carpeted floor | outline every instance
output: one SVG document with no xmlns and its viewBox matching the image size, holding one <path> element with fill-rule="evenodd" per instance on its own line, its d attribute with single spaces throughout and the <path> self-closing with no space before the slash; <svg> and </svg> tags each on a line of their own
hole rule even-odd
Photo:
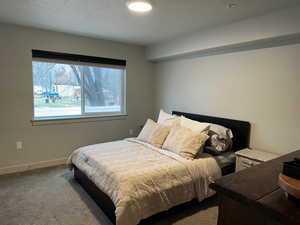
<svg viewBox="0 0 300 225">
<path fill-rule="evenodd" d="M 0 224 L 3 225 L 111 225 L 100 209 L 73 178 L 73 174 L 65 168 L 57 167 L 58 168 L 45 169 L 37 171 L 5 176 L 0 176 Z M 195 201 L 171 211 L 153 218 L 146 224 L 157 225 L 197 225 L 216 225 L 218 211 L 215 198 L 211 198 L 199 204 Z"/>
</svg>

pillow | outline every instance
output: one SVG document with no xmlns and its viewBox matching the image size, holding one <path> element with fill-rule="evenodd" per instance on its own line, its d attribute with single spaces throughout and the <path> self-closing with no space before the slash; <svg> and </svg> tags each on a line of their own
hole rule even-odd
<svg viewBox="0 0 300 225">
<path fill-rule="evenodd" d="M 231 130 L 227 128 L 220 125 L 215 124 L 211 124 L 210 127 L 208 135 L 210 136 L 209 140 L 206 147 L 206 152 L 210 152 L 208 153 L 214 152 L 219 153 L 217 152 L 222 152 L 230 150 L 232 146 L 232 141 L 233 135 Z"/>
<path fill-rule="evenodd" d="M 142 130 L 138 136 L 137 139 L 151 144 L 155 146 L 156 147 L 161 148 L 165 140 L 169 133 L 171 127 L 169 126 L 160 125 L 154 122 L 153 120 L 149 119 L 148 119 Z"/>
<path fill-rule="evenodd" d="M 168 136 L 164 143 L 162 148 L 166 150 L 168 150 L 188 159 L 194 159 L 198 154 L 200 150 L 201 150 L 209 136 L 203 132 L 204 133 L 195 132 L 190 129 L 182 127 L 178 125 L 172 127 Z"/>
<path fill-rule="evenodd" d="M 180 119 L 180 117 L 172 115 L 167 113 L 162 110 L 160 110 L 160 111 L 157 123 L 160 124 L 168 126 L 171 126 L 179 123 Z"/>
<path fill-rule="evenodd" d="M 210 128 L 209 130 L 214 132 L 219 135 L 227 136 L 232 139 L 233 137 L 232 131 L 230 129 L 220 125 L 214 124 L 210 124 Z"/>
<path fill-rule="evenodd" d="M 183 116 L 181 116 L 180 122 L 180 126 L 191 129 L 192 131 L 197 132 L 202 132 L 209 129 L 210 125 L 209 123 L 203 123 L 193 120 L 187 118 Z"/>
</svg>

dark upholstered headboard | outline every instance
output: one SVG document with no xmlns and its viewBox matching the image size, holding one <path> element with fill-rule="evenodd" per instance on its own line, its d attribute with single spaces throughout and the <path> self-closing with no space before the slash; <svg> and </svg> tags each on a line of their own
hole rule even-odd
<svg viewBox="0 0 300 225">
<path fill-rule="evenodd" d="M 232 130 L 233 136 L 233 142 L 232 151 L 237 151 L 245 148 L 249 148 L 250 139 L 251 125 L 249 122 L 222 118 L 215 117 L 203 115 L 187 113 L 175 111 L 173 111 L 172 114 L 180 116 L 182 115 L 190 119 L 201 122 L 213 123 L 216 124 L 221 125 L 228 128 Z"/>
</svg>

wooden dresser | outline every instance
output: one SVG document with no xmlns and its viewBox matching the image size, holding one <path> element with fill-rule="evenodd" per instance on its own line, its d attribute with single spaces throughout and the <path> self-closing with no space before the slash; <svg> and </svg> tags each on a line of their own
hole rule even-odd
<svg viewBox="0 0 300 225">
<path fill-rule="evenodd" d="M 218 225 L 300 225 L 300 204 L 286 199 L 284 193 L 278 186 L 278 176 L 282 169 L 282 162 L 291 160 L 295 157 L 300 157 L 300 150 L 272 160 L 224 177 L 211 184 L 211 188 L 217 191 L 219 198 L 219 210 Z"/>
</svg>

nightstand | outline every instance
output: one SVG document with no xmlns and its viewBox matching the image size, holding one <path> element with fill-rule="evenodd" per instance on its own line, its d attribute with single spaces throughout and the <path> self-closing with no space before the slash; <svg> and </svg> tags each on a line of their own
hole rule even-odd
<svg viewBox="0 0 300 225">
<path fill-rule="evenodd" d="M 257 150 L 249 149 L 244 149 L 239 151 L 238 151 L 234 154 L 236 154 L 236 172 L 242 170 L 256 165 L 276 158 L 280 156 L 274 153 L 266 152 Z"/>
</svg>

